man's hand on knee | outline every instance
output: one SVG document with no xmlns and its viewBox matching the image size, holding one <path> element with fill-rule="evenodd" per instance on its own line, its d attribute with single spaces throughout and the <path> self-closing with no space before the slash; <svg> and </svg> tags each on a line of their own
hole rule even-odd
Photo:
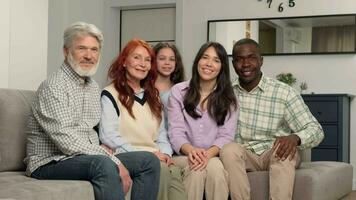
<svg viewBox="0 0 356 200">
<path fill-rule="evenodd" d="M 275 156 L 279 159 L 283 160 L 282 161 L 288 158 L 288 156 L 291 161 L 293 159 L 295 155 L 297 150 L 297 146 L 300 145 L 300 139 L 297 135 L 293 134 L 292 135 L 286 136 L 277 137 L 274 143 L 273 148 L 273 152 L 275 152 Z"/>
</svg>

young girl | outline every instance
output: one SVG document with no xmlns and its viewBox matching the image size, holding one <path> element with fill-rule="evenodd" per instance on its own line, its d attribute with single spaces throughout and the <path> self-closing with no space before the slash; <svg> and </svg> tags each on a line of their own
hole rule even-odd
<svg viewBox="0 0 356 200">
<path fill-rule="evenodd" d="M 165 127 L 168 131 L 167 110 L 168 99 L 170 95 L 170 90 L 172 86 L 184 80 L 184 68 L 181 56 L 178 50 L 174 44 L 166 43 L 158 43 L 153 48 L 156 54 L 157 74 L 157 79 L 155 83 L 155 87 L 159 90 L 161 100 L 164 106 Z"/>
<path fill-rule="evenodd" d="M 149 151 L 155 154 L 161 162 L 161 168 L 160 185 L 158 199 L 180 199 L 186 199 L 186 195 L 181 180 L 180 168 L 174 166 L 171 157 L 172 151 L 162 117 L 162 105 L 159 98 L 159 92 L 154 86 L 157 74 L 154 62 L 155 57 L 152 49 L 144 40 L 134 39 L 127 44 L 109 69 L 109 78 L 113 81 L 102 91 L 102 115 L 99 132 L 101 141 L 117 153 L 135 151 Z"/>
<path fill-rule="evenodd" d="M 191 80 L 177 84 L 172 87 L 168 107 L 169 138 L 175 152 L 181 156 L 174 157 L 175 164 L 184 168 L 184 183 L 188 196 L 188 200 L 202 200 L 205 191 L 205 198 L 208 200 L 223 200 L 228 198 L 228 187 L 227 174 L 218 156 L 222 146 L 232 141 L 234 137 L 236 128 L 237 116 L 236 112 L 237 104 L 230 80 L 228 58 L 226 51 L 223 46 L 215 42 L 208 42 L 201 47 L 195 58 L 192 70 L 192 76 Z"/>
</svg>

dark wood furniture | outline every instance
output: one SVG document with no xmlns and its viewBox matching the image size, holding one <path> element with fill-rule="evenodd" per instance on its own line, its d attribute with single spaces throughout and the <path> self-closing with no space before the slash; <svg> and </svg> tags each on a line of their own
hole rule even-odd
<svg viewBox="0 0 356 200">
<path fill-rule="evenodd" d="M 303 94 L 302 96 L 306 104 L 317 120 L 319 121 L 323 128 L 325 134 L 325 138 L 320 145 L 312 149 L 312 161 L 340 161 L 350 163 L 350 102 L 353 96 L 348 94 Z"/>
</svg>

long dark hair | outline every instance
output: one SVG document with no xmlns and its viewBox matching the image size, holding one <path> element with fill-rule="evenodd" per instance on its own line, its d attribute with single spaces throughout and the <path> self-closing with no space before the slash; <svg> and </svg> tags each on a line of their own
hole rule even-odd
<svg viewBox="0 0 356 200">
<path fill-rule="evenodd" d="M 202 57 L 205 51 L 210 47 L 214 48 L 220 60 L 221 64 L 221 68 L 216 81 L 216 87 L 214 91 L 207 97 L 207 109 L 210 116 L 216 121 L 218 126 L 223 125 L 226 117 L 232 111 L 232 107 L 234 112 L 237 107 L 237 101 L 232 88 L 230 78 L 230 74 L 228 56 L 224 47 L 220 43 L 214 42 L 207 42 L 201 46 L 195 58 L 192 68 L 192 77 L 188 88 L 186 93 L 184 97 L 184 107 L 186 111 L 189 115 L 195 119 L 201 117 L 196 111 L 196 107 L 198 106 L 201 96 L 199 90 L 200 92 L 200 76 L 198 72 L 198 63 Z"/>
<path fill-rule="evenodd" d="M 184 81 L 185 77 L 184 76 L 184 68 L 181 55 L 180 54 L 176 46 L 173 44 L 165 42 L 160 42 L 153 47 L 153 51 L 154 49 L 156 56 L 160 50 L 164 48 L 169 48 L 174 52 L 175 56 L 175 68 L 170 77 L 171 82 L 174 84 Z"/>
<path fill-rule="evenodd" d="M 130 115 L 134 118 L 135 117 L 132 111 L 132 107 L 134 103 L 134 92 L 132 88 L 128 85 L 126 75 L 126 69 L 124 66 L 127 57 L 139 46 L 144 47 L 148 52 L 151 57 L 151 68 L 148 73 L 147 77 L 140 82 L 141 87 L 143 87 L 145 91 L 145 95 L 151 111 L 157 119 L 161 120 L 162 105 L 159 99 L 159 94 L 158 90 L 153 86 L 157 76 L 157 72 L 154 59 L 155 59 L 155 55 L 153 50 L 148 43 L 143 40 L 135 38 L 129 41 L 121 52 L 111 65 L 107 76 L 111 79 L 114 84 L 115 88 L 119 94 L 118 98 L 120 101 L 128 111 Z"/>
</svg>

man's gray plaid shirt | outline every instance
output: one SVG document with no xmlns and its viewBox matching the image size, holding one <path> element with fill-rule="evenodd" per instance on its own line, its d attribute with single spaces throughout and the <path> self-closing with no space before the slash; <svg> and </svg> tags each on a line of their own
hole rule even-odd
<svg viewBox="0 0 356 200">
<path fill-rule="evenodd" d="M 70 158 L 76 155 L 108 155 L 117 165 L 121 162 L 114 156 L 109 155 L 99 144 L 99 140 L 97 134 L 92 128 L 99 123 L 101 110 L 100 105 L 100 90 L 96 82 L 90 78 L 83 79 L 69 66 L 64 63 L 60 69 L 41 84 L 37 92 L 32 107 L 32 113 L 29 120 L 28 129 L 27 155 L 24 161 L 27 165 L 27 169 L 26 173 L 29 175 L 39 167 L 53 161 L 58 161 Z"/>
</svg>

